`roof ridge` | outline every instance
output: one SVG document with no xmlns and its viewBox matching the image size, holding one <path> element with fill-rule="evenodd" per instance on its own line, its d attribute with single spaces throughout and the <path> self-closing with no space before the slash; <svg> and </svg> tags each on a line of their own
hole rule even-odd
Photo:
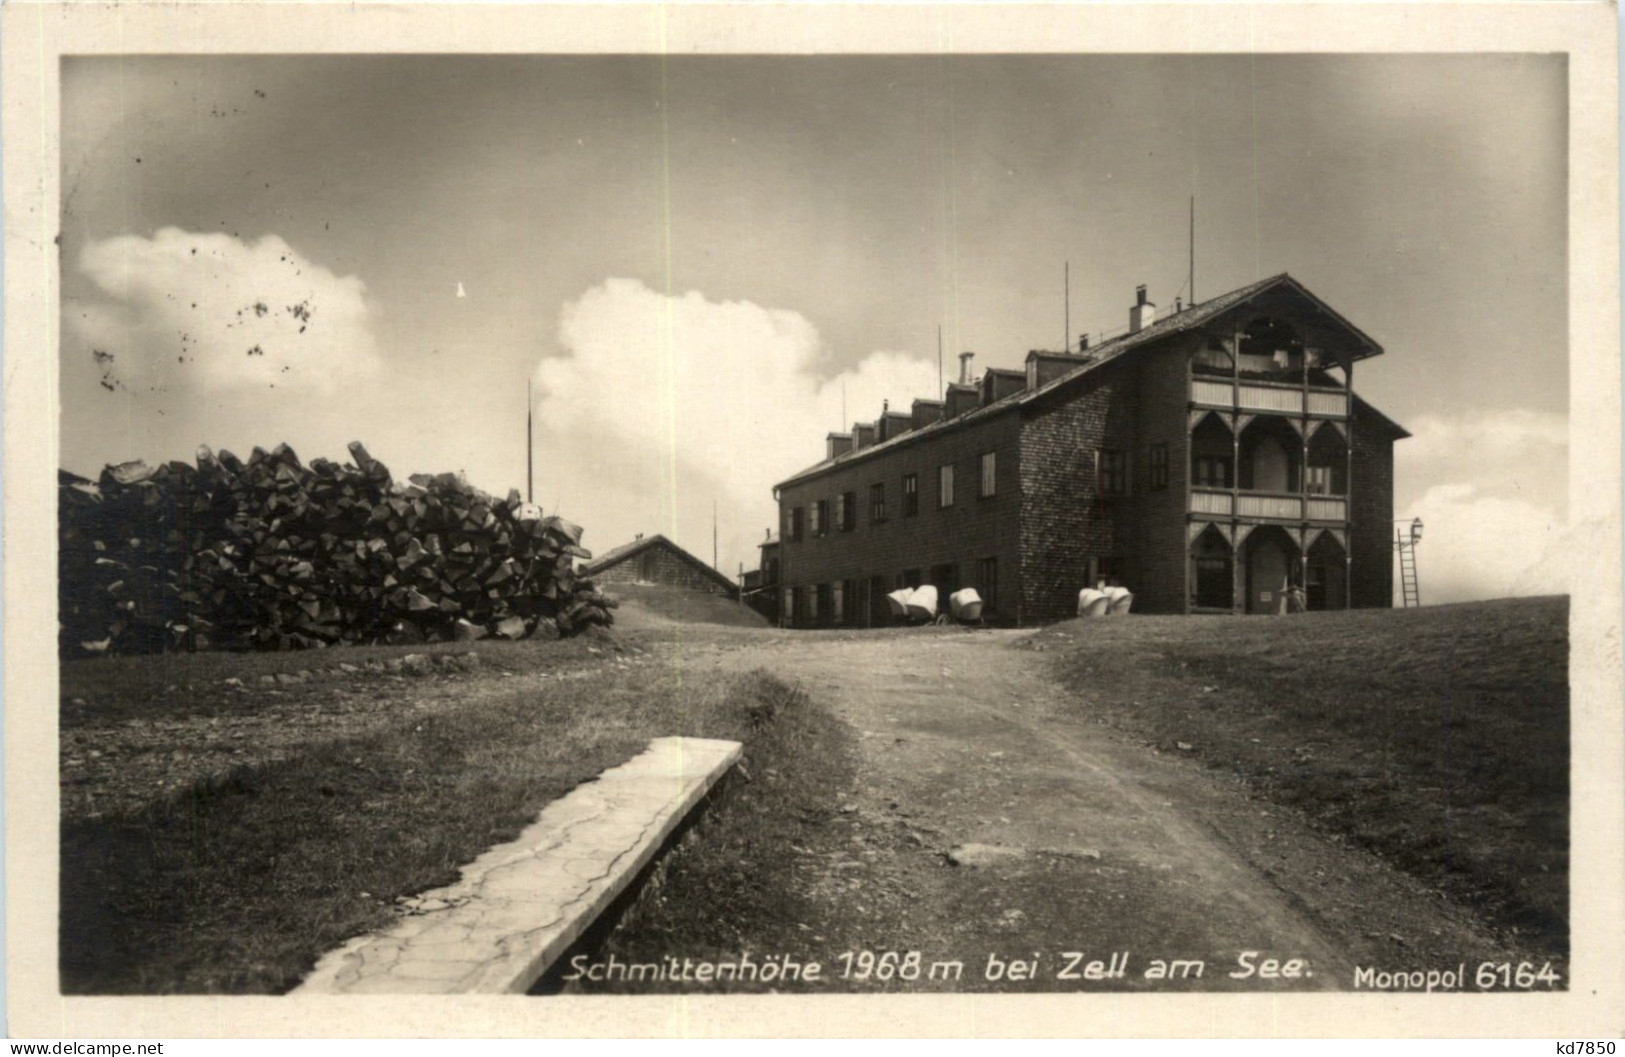
<svg viewBox="0 0 1625 1057">
<path fill-rule="evenodd" d="M 821 460 L 780 481 L 775 487 L 781 487 L 888 447 L 935 430 L 950 428 L 983 414 L 1015 407 L 1049 393 L 1083 374 L 1101 367 L 1147 342 L 1181 332 L 1241 304 L 1280 283 L 1287 282 L 1380 352 L 1382 347 L 1287 272 L 1282 271 L 1185 307 L 1138 330 L 1118 335 L 1086 350 L 1089 360 L 1039 386 L 1010 393 L 951 418 L 944 418 L 875 444 Z M 1020 369 L 989 367 L 986 372 L 1008 375 L 1024 375 Z M 970 388 L 981 388 L 975 383 L 969 383 Z"/>
</svg>

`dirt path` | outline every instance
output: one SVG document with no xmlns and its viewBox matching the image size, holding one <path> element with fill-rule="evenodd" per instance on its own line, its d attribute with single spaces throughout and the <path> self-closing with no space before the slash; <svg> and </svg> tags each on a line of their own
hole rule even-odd
<svg viewBox="0 0 1625 1057">
<path fill-rule="evenodd" d="M 961 962 L 960 988 L 1349 988 L 1355 965 L 1416 968 L 1495 953 L 1494 945 L 1471 919 L 1371 856 L 1312 832 L 1295 816 L 1248 798 L 1238 783 L 1079 719 L 1077 704 L 1046 678 L 1035 654 L 1011 647 L 1024 633 L 927 630 L 843 635 L 766 633 L 672 652 L 672 661 L 700 671 L 763 668 L 809 692 L 858 732 L 860 763 L 836 828 L 841 846 L 787 848 L 807 861 L 798 875 L 822 895 L 829 917 L 811 928 L 880 950 L 920 950 L 923 964 Z M 1012 961 L 1035 963 L 1031 980 L 1009 980 Z M 1098 960 L 1107 974 L 1121 967 L 1121 975 L 1092 981 L 1088 966 Z M 1159 960 L 1174 978 L 1157 979 Z"/>
</svg>

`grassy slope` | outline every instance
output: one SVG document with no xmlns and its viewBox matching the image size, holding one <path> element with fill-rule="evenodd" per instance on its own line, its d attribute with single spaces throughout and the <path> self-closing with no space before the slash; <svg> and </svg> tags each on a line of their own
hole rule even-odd
<svg viewBox="0 0 1625 1057">
<path fill-rule="evenodd" d="M 488 846 L 514 837 L 545 803 L 641 749 L 650 737 L 677 733 L 744 739 L 753 762 L 784 689 L 764 676 L 686 682 L 658 666 L 599 667 L 559 681 L 540 678 L 556 645 L 517 644 L 495 649 L 482 643 L 483 673 L 446 687 L 440 675 L 370 687 L 363 696 L 388 703 L 393 695 L 446 693 L 457 707 L 415 710 L 404 720 L 376 710 L 361 724 L 291 755 L 247 763 L 164 794 L 139 809 L 100 814 L 64 812 L 61 986 L 68 993 L 265 992 L 291 987 L 319 954 L 351 936 L 387 923 L 395 897 L 449 882 L 459 866 Z M 272 700 L 252 691 L 227 698 L 209 682 L 226 670 L 286 669 L 318 658 L 213 657 L 67 668 L 63 692 L 92 700 L 74 711 L 168 723 L 191 716 L 200 733 L 226 710 L 251 710 Z M 71 721 L 93 740 L 114 741 L 119 724 L 100 727 L 83 716 Z M 152 696 L 148 691 L 167 680 L 191 692 Z M 332 694 L 332 688 L 297 686 L 277 693 Z M 175 740 L 185 742 L 193 729 L 176 727 Z"/>
<path fill-rule="evenodd" d="M 1301 809 L 1325 829 L 1351 838 L 1478 909 L 1533 953 L 1559 954 L 1567 950 L 1568 765 L 1567 599 L 1542 598 L 1393 611 L 1362 611 L 1240 620 L 1157 617 L 1069 622 L 1047 630 L 1029 644 L 1052 654 L 1057 674 L 1078 697 L 1078 712 L 1145 738 L 1164 751 L 1184 753 L 1239 775 L 1264 798 Z"/>
<path fill-rule="evenodd" d="M 757 612 L 728 598 L 665 585 L 647 584 L 611 584 L 604 587 L 605 593 L 619 600 L 623 605 L 616 612 L 617 625 L 627 628 L 638 628 L 645 625 L 654 626 L 667 622 L 712 624 L 741 627 L 768 627 L 768 622 Z"/>
</svg>

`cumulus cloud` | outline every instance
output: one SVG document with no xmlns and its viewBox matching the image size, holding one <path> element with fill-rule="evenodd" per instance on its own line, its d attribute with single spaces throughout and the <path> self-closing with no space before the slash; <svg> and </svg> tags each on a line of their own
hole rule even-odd
<svg viewBox="0 0 1625 1057">
<path fill-rule="evenodd" d="M 638 533 L 664 532 L 709 560 L 713 502 L 716 507 L 724 571 L 755 566 L 755 545 L 776 518 L 771 485 L 823 457 L 824 434 L 879 415 L 884 398 L 900 408 L 937 390 L 936 363 L 898 352 L 876 351 L 847 371 L 833 374 L 822 368 L 830 358 L 813 324 L 797 312 L 742 302 L 713 302 L 697 291 L 670 297 L 633 280 L 611 278 L 563 307 L 558 337 L 567 355 L 544 360 L 536 370 L 538 430 L 537 498 L 548 506 L 560 501 L 573 517 L 592 527 L 596 547 L 612 546 Z"/>
<path fill-rule="evenodd" d="M 65 317 L 71 340 L 65 352 L 94 357 L 104 385 L 149 393 L 187 393 L 277 389 L 318 394 L 336 393 L 375 374 L 379 365 L 362 281 L 354 276 L 341 277 L 303 257 L 276 235 L 246 241 L 221 233 L 195 233 L 167 226 L 151 237 L 123 236 L 88 243 L 77 265 L 94 286 L 94 295 L 68 303 Z"/>
<path fill-rule="evenodd" d="M 1568 590 L 1567 575 L 1551 556 L 1562 551 L 1567 536 L 1568 424 L 1564 415 L 1517 409 L 1419 417 L 1411 426 L 1415 436 L 1396 445 L 1396 477 L 1401 482 L 1415 482 L 1421 493 L 1409 502 L 1399 502 L 1395 513 L 1404 518 L 1421 517 L 1425 525 L 1424 541 L 1417 550 L 1423 601 L 1437 603 L 1522 595 L 1561 593 Z"/>
</svg>

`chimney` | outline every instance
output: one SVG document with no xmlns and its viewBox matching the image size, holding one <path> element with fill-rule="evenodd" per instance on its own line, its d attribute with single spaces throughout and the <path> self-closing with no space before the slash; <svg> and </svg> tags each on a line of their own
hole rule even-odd
<svg viewBox="0 0 1625 1057">
<path fill-rule="evenodd" d="M 827 435 L 827 459 L 834 459 L 853 450 L 853 435 L 849 433 L 842 433 L 832 432 Z"/>
<path fill-rule="evenodd" d="M 1147 299 L 1146 285 L 1142 284 L 1136 287 L 1136 304 L 1131 308 L 1129 332 L 1134 334 L 1155 322 L 1156 316 L 1156 305 Z"/>
<path fill-rule="evenodd" d="M 964 385 L 973 384 L 971 363 L 975 355 L 973 351 L 959 353 L 959 358 L 961 366 L 958 384 Z"/>
<path fill-rule="evenodd" d="M 1087 352 L 1090 340 L 1089 335 L 1086 333 L 1079 336 L 1078 345 L 1078 350 L 1080 353 Z"/>
</svg>

